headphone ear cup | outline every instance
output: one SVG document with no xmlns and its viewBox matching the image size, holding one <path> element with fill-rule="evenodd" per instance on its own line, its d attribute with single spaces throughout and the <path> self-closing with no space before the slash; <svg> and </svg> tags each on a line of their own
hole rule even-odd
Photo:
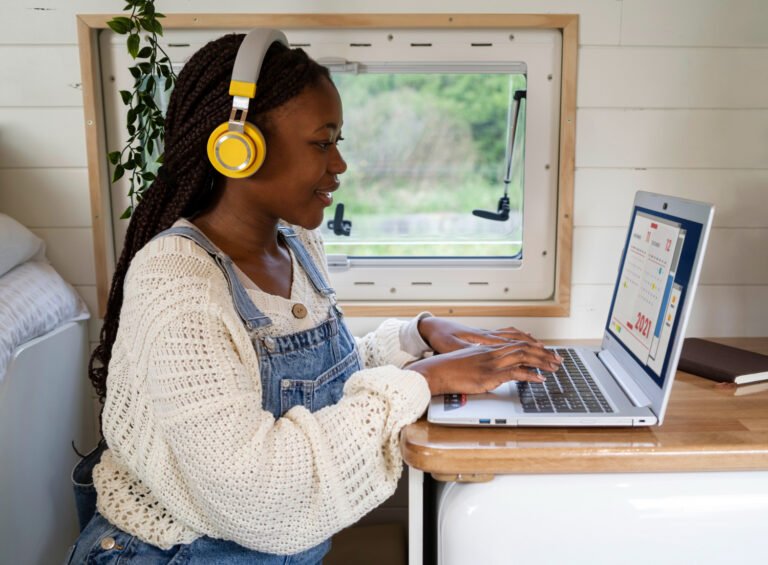
<svg viewBox="0 0 768 565">
<path fill-rule="evenodd" d="M 246 178 L 255 173 L 262 165 L 266 156 L 266 143 L 263 135 L 257 127 L 247 122 L 244 123 L 243 132 L 231 130 L 228 122 L 220 125 L 210 134 L 207 146 L 207 151 L 209 159 L 214 168 L 223 175 L 230 178 Z"/>
</svg>

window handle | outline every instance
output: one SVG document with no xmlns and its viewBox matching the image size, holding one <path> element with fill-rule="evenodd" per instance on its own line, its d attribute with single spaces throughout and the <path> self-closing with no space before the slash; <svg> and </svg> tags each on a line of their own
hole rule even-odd
<svg viewBox="0 0 768 565">
<path fill-rule="evenodd" d="M 475 209 L 472 213 L 476 216 L 486 219 L 498 221 L 505 221 L 509 219 L 510 211 L 510 202 L 509 198 L 506 193 L 499 200 L 496 213 L 490 211 Z"/>
<path fill-rule="evenodd" d="M 334 217 L 334 219 L 327 222 L 327 227 L 332 230 L 335 235 L 340 236 L 350 236 L 352 223 L 348 220 L 343 220 L 344 212 L 344 207 L 343 203 L 339 203 L 336 207 Z"/>
<path fill-rule="evenodd" d="M 510 207 L 510 203 L 508 195 L 508 189 L 512 179 L 512 160 L 514 153 L 514 145 L 520 110 L 521 100 L 527 98 L 527 90 L 518 90 L 513 93 L 509 119 L 510 124 L 509 131 L 509 136 L 507 142 L 507 161 L 505 170 L 504 187 L 504 192 L 497 205 L 497 212 L 493 212 L 484 210 L 473 210 L 473 215 L 486 219 L 498 221 L 505 221 L 509 219 Z"/>
</svg>

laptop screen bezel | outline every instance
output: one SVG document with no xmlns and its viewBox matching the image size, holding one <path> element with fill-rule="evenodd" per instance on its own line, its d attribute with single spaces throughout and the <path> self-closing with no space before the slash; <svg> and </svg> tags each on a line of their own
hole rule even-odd
<svg viewBox="0 0 768 565">
<path fill-rule="evenodd" d="M 678 315 L 680 320 L 676 332 L 668 345 L 669 358 L 661 387 L 651 376 L 646 373 L 645 368 L 608 329 L 616 295 L 616 286 L 614 286 L 603 338 L 602 349 L 607 350 L 627 372 L 629 377 L 637 384 L 650 401 L 650 407 L 661 423 L 670 394 L 692 306 L 694 302 L 705 251 L 711 228 L 714 206 L 704 203 L 641 191 L 636 194 L 629 221 L 629 231 L 639 207 L 658 214 L 662 217 L 670 216 L 689 222 L 701 223 L 701 232 L 694 258 L 686 296 Z M 617 276 L 617 285 L 626 254 L 629 237 L 628 233 L 625 243 Z"/>
</svg>

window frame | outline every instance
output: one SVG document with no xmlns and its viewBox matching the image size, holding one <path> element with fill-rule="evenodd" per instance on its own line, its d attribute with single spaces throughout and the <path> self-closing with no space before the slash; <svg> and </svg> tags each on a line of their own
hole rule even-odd
<svg viewBox="0 0 768 565">
<path fill-rule="evenodd" d="M 562 33 L 561 52 L 559 138 L 559 155 L 557 175 L 556 208 L 551 215 L 556 221 L 555 233 L 554 292 L 550 298 L 541 300 L 490 300 L 486 301 L 424 300 L 398 300 L 342 301 L 345 313 L 352 316 L 409 316 L 427 309 L 437 315 L 470 316 L 568 316 L 570 312 L 571 268 L 573 224 L 572 216 L 575 155 L 576 67 L 578 45 L 578 15 L 494 14 L 310 14 L 168 14 L 164 22 L 165 29 L 188 29 L 241 30 L 260 26 L 302 30 L 337 29 L 410 30 L 417 29 L 453 30 L 474 29 L 554 29 Z M 78 35 L 83 83 L 87 158 L 92 213 L 99 310 L 104 314 L 116 255 L 112 224 L 109 171 L 106 153 L 104 102 L 101 90 L 101 72 L 99 64 L 99 33 L 108 29 L 107 22 L 113 15 L 78 15 Z"/>
</svg>

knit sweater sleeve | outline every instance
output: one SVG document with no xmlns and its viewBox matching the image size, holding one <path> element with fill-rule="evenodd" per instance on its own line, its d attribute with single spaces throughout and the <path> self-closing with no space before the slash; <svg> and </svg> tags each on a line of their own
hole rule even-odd
<svg viewBox="0 0 768 565">
<path fill-rule="evenodd" d="M 421 374 L 388 366 L 360 371 L 351 376 L 338 403 L 313 413 L 298 405 L 277 420 L 263 408 L 258 361 L 248 335 L 232 307 L 225 280 L 216 272 L 183 276 L 185 256 L 174 256 L 175 270 L 159 268 L 158 261 L 135 262 L 125 303 L 138 299 L 159 308 L 138 327 L 132 327 L 131 304 L 120 329 L 139 351 L 135 353 L 133 382 L 109 382 L 133 399 L 130 406 L 105 405 L 105 435 L 115 455 L 141 480 L 174 518 L 196 531 L 269 553 L 290 554 L 309 548 L 356 521 L 392 494 L 403 465 L 397 441 L 400 429 L 420 416 L 429 401 L 429 390 Z"/>
</svg>

